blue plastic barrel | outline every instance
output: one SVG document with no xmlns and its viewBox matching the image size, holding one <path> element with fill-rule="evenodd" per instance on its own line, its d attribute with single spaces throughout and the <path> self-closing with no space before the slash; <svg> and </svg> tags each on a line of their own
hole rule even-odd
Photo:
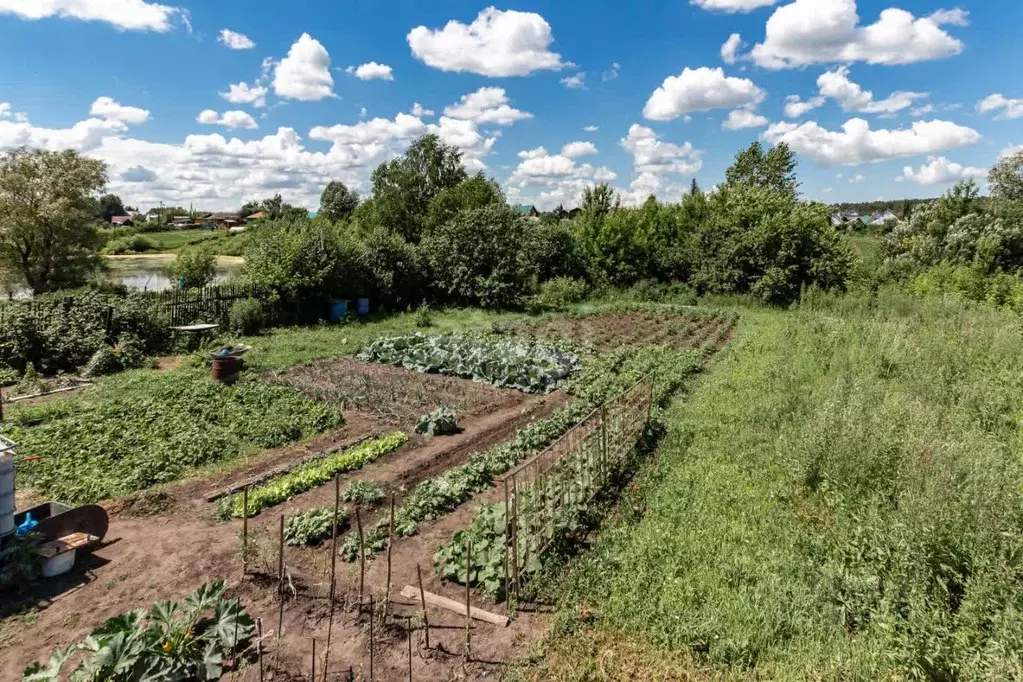
<svg viewBox="0 0 1023 682">
<path fill-rule="evenodd" d="M 359 298 L 356 302 L 356 314 L 361 317 L 364 317 L 368 315 L 370 311 L 370 302 L 369 298 Z"/>
<path fill-rule="evenodd" d="M 329 315 L 329 320 L 334 323 L 339 322 L 348 316 L 348 300 L 343 300 L 341 301 L 335 301 L 331 303 Z"/>
</svg>

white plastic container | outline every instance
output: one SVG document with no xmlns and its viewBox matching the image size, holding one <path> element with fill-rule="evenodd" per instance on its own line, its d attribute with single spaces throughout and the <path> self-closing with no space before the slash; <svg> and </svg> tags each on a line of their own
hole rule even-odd
<svg viewBox="0 0 1023 682">
<path fill-rule="evenodd" d="M 13 457 L 0 454 L 0 536 L 7 535 L 15 530 L 14 520 L 15 508 L 15 465 Z"/>
<path fill-rule="evenodd" d="M 44 560 L 41 571 L 42 577 L 47 578 L 55 577 L 67 573 L 73 568 L 76 558 L 76 549 L 72 549 L 55 556 L 49 559 Z"/>
</svg>

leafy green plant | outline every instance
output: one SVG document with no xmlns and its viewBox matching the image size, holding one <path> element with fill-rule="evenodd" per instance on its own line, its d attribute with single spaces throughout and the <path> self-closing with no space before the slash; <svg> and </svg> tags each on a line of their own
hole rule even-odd
<svg viewBox="0 0 1023 682">
<path fill-rule="evenodd" d="M 430 306 L 424 303 L 417 308 L 414 318 L 416 328 L 428 328 L 433 326 L 432 316 Z"/>
<path fill-rule="evenodd" d="M 262 302 L 258 299 L 252 298 L 237 300 L 231 307 L 229 313 L 230 328 L 239 334 L 248 336 L 260 334 L 266 326 L 267 318 Z"/>
<path fill-rule="evenodd" d="M 188 288 L 203 287 L 214 280 L 216 272 L 216 256 L 203 245 L 188 247 L 180 251 L 175 259 L 166 269 L 168 277 L 176 280 L 181 288 Z"/>
<path fill-rule="evenodd" d="M 387 547 L 388 535 L 387 529 L 379 527 L 364 533 L 363 540 L 367 559 L 383 551 Z M 350 563 L 359 559 L 360 551 L 360 546 L 357 532 L 353 531 L 347 534 L 337 554 L 345 561 Z"/>
<path fill-rule="evenodd" d="M 416 332 L 407 335 L 381 338 L 367 346 L 359 355 L 359 359 L 403 366 L 413 371 L 438 373 L 466 378 L 500 387 L 509 387 L 532 393 L 549 392 L 560 386 L 562 382 L 580 367 L 579 359 L 574 355 L 550 346 L 520 341 L 496 340 L 454 335 L 427 335 Z"/>
<path fill-rule="evenodd" d="M 20 591 L 34 584 L 38 580 L 41 559 L 35 551 L 42 539 L 40 535 L 35 533 L 31 533 L 27 535 L 10 538 L 6 545 L 0 552 L 0 589 L 15 591 Z"/>
<path fill-rule="evenodd" d="M 248 497 L 248 516 L 254 516 L 297 495 L 324 484 L 339 474 L 359 469 L 381 456 L 399 448 L 407 441 L 408 437 L 403 432 L 393 432 L 382 437 L 366 442 L 335 455 L 305 465 L 274 479 L 265 485 L 250 490 Z M 244 514 L 244 498 L 240 493 L 221 499 L 219 511 L 223 518 L 242 518 Z"/>
<path fill-rule="evenodd" d="M 81 651 L 86 655 L 70 673 L 70 679 L 79 682 L 102 680 L 106 682 L 155 682 L 159 680 L 219 680 L 225 671 L 225 656 L 245 648 L 254 631 L 254 623 L 238 599 L 224 599 L 225 583 L 221 581 L 203 585 L 181 602 L 156 602 L 148 613 L 141 609 L 111 618 L 93 632 L 82 642 L 54 652 L 47 664 L 35 663 L 24 670 L 23 682 L 58 682 L 67 663 Z"/>
<path fill-rule="evenodd" d="M 332 507 L 320 507 L 307 510 L 286 518 L 284 535 L 286 544 L 293 546 L 313 545 L 318 544 L 331 536 L 335 527 L 341 526 L 347 519 L 347 513 L 341 509 L 336 516 Z"/>
<path fill-rule="evenodd" d="M 421 416 L 417 422 L 416 429 L 416 433 L 423 434 L 429 436 L 439 436 L 455 434 L 458 430 L 455 411 L 447 407 L 441 407 L 429 413 Z"/>
<path fill-rule="evenodd" d="M 348 486 L 342 496 L 342 500 L 347 503 L 353 503 L 358 505 L 367 506 L 377 504 L 383 500 L 385 496 L 383 489 L 377 484 L 372 482 L 360 480 L 353 480 Z"/>
<path fill-rule="evenodd" d="M 584 280 L 568 277 L 558 277 L 542 283 L 538 293 L 531 298 L 530 308 L 537 311 L 550 310 L 565 310 L 571 305 L 583 301 L 589 292 L 589 287 Z"/>
</svg>

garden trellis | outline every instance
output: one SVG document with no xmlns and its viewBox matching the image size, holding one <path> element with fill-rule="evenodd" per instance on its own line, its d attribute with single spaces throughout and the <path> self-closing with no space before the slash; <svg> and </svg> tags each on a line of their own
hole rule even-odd
<svg viewBox="0 0 1023 682">
<path fill-rule="evenodd" d="M 505 582 L 508 594 L 519 592 L 523 573 L 560 538 L 571 532 L 582 508 L 589 503 L 627 468 L 631 456 L 643 435 L 650 417 L 653 396 L 654 376 L 647 375 L 632 387 L 593 411 L 545 450 L 498 479 L 498 486 L 504 490 L 505 531 Z"/>
</svg>

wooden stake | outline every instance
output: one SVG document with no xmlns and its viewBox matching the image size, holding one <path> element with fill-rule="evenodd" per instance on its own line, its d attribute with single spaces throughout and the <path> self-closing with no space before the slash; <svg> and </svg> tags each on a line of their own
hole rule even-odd
<svg viewBox="0 0 1023 682">
<path fill-rule="evenodd" d="M 259 669 L 260 682 L 264 682 L 263 654 L 262 649 L 263 625 L 262 618 L 258 618 L 256 623 L 257 627 L 257 644 L 256 644 Z"/>
<path fill-rule="evenodd" d="M 369 623 L 370 627 L 369 650 L 370 655 L 369 664 L 369 680 L 372 682 L 374 678 L 374 610 L 374 599 L 372 593 L 370 596 L 370 618 Z"/>
<path fill-rule="evenodd" d="M 393 492 L 390 499 L 390 511 L 388 529 L 388 540 L 386 562 L 387 560 L 386 579 L 386 587 L 384 615 L 384 623 L 386 625 L 389 608 L 392 574 L 392 549 L 394 542 L 393 533 L 394 521 L 395 499 Z"/>
<path fill-rule="evenodd" d="M 421 602 L 422 606 L 422 617 L 424 628 L 425 648 L 430 649 L 429 634 L 429 624 L 426 605 L 425 590 L 424 592 L 420 565 L 417 563 L 417 576 Z"/>
<path fill-rule="evenodd" d="M 242 542 L 243 564 L 243 576 L 248 576 L 248 557 L 249 553 L 248 548 L 248 494 L 249 490 L 247 486 L 243 489 L 243 517 Z"/>
<path fill-rule="evenodd" d="M 312 637 L 312 644 L 311 677 L 311 682 L 316 682 L 316 639 Z"/>
<path fill-rule="evenodd" d="M 279 645 L 282 635 L 284 603 L 285 598 L 284 581 L 284 540 L 285 518 L 283 513 L 280 518 L 279 527 L 279 550 L 278 573 L 278 581 L 279 603 L 277 631 L 278 649 L 277 653 L 279 657 Z"/>
<path fill-rule="evenodd" d="M 413 678 L 412 640 L 412 634 L 411 617 L 407 617 L 407 629 L 408 651 L 409 678 L 409 682 L 412 682 Z"/>
<path fill-rule="evenodd" d="M 506 607 L 508 615 L 510 616 L 511 611 L 510 566 L 510 523 L 511 517 L 510 512 L 509 489 L 508 480 L 505 478 L 504 485 L 505 517 L 504 551 L 504 570 Z"/>
<path fill-rule="evenodd" d="M 327 672 L 329 668 L 329 662 L 336 597 L 336 579 L 337 543 L 339 516 L 340 494 L 340 477 L 335 475 L 335 501 L 331 549 L 331 568 L 329 597 L 330 601 L 328 627 L 324 664 L 324 682 L 327 682 Z"/>
<path fill-rule="evenodd" d="M 512 556 L 513 562 L 512 569 L 512 576 L 515 587 L 515 596 L 517 601 L 519 597 L 519 568 L 518 545 L 518 500 L 517 477 L 513 477 L 512 482 L 512 508 L 511 527 Z"/>
<path fill-rule="evenodd" d="M 356 517 L 360 551 L 360 572 L 359 595 L 359 608 L 361 612 L 364 597 L 365 577 L 365 551 L 363 529 L 360 511 L 356 507 Z M 372 596 L 371 601 L 372 604 Z"/>
<path fill-rule="evenodd" d="M 470 577 L 471 565 L 472 539 L 470 535 L 467 540 L 466 569 L 465 594 L 465 660 L 467 664 L 471 659 L 471 617 L 470 594 Z"/>
</svg>

